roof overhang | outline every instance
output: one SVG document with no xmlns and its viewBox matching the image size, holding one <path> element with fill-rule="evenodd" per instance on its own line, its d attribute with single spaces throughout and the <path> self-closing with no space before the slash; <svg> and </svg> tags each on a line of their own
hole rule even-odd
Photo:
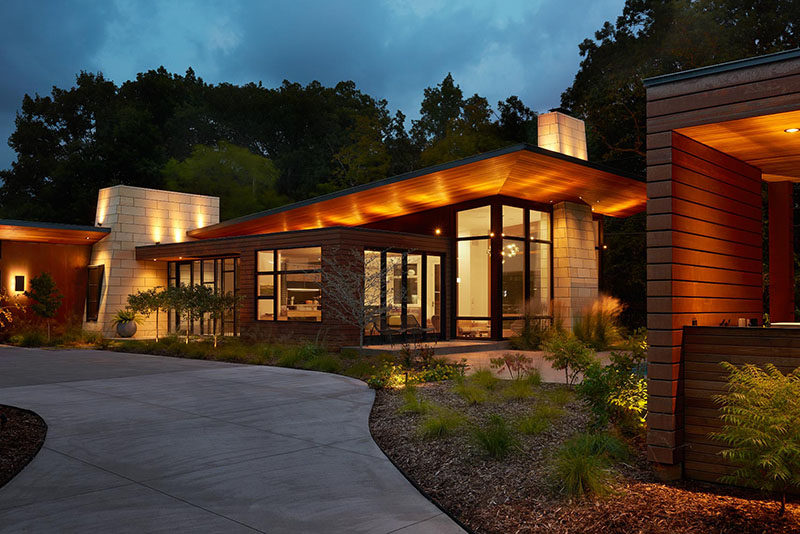
<svg viewBox="0 0 800 534">
<path fill-rule="evenodd" d="M 785 131 L 800 128 L 800 110 L 688 127 L 675 130 L 679 133 L 745 162 L 762 171 L 762 178 L 766 181 L 789 181 L 800 182 L 800 131 Z"/>
<path fill-rule="evenodd" d="M 555 152 L 528 145 L 516 145 L 469 158 L 393 177 L 308 200 L 234 219 L 186 232 L 189 236 L 200 239 L 279 232 L 338 226 L 351 227 L 494 195 L 504 195 L 542 203 L 555 203 L 563 201 L 582 202 L 591 205 L 595 213 L 625 218 L 646 208 L 646 186 L 640 177 L 620 172 Z"/>
<path fill-rule="evenodd" d="M 110 228 L 29 221 L 0 219 L 0 240 L 33 242 L 57 244 L 90 245 L 99 241 L 110 233 Z"/>
</svg>

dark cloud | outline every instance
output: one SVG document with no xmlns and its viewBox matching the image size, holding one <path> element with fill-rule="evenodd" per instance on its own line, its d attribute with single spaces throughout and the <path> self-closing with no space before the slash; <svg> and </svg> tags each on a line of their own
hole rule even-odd
<svg viewBox="0 0 800 534">
<path fill-rule="evenodd" d="M 256 0 L 173 2 L 119 0 L 103 2 L 70 1 L 3 3 L 0 11 L 0 137 L 6 139 L 13 130 L 13 118 L 25 93 L 48 93 L 52 85 L 70 86 L 79 70 L 101 71 L 119 84 L 140 72 L 161 65 L 180 73 L 190 66 L 207 81 L 242 83 L 255 80 L 274 87 L 284 79 L 306 83 L 316 79 L 327 85 L 351 78 L 361 90 L 389 101 L 389 106 L 415 118 L 424 87 L 438 83 L 450 71 L 466 94 L 479 93 L 493 103 L 514 93 L 536 111 L 558 106 L 561 92 L 570 84 L 579 64 L 577 44 L 620 13 L 625 0 L 515 1 L 491 3 L 480 0 L 400 0 L 263 2 Z M 0 168 L 7 166 L 15 154 L 4 146 L 0 146 Z"/>
</svg>

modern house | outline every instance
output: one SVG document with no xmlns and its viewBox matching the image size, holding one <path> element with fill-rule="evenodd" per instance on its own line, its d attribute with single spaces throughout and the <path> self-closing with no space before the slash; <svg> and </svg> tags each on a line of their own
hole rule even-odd
<svg viewBox="0 0 800 534">
<path fill-rule="evenodd" d="M 729 468 L 718 453 L 722 447 L 707 436 L 721 425 L 712 396 L 725 390 L 727 380 L 718 362 L 773 364 L 785 372 L 800 366 L 800 323 L 795 323 L 795 305 L 793 184 L 800 181 L 800 50 L 793 50 L 644 80 L 647 89 L 648 293 L 648 393 L 648 456 L 674 475 L 714 481 Z M 773 328 L 760 328 L 764 312 L 769 312 Z M 768 223 L 766 251 L 762 221 L 765 207 Z M 768 285 L 768 308 L 764 304 L 764 280 Z"/>
<path fill-rule="evenodd" d="M 549 316 L 556 308 L 568 325 L 596 295 L 603 246 L 601 215 L 623 217 L 645 210 L 646 185 L 636 178 L 587 162 L 584 122 L 554 111 L 539 117 L 539 146 L 518 145 L 379 181 L 267 211 L 219 222 L 219 198 L 116 185 L 99 191 L 95 227 L 63 228 L 76 254 L 83 254 L 72 279 L 62 278 L 59 285 L 78 288 L 68 296 L 70 312 L 82 317 L 84 327 L 113 336 L 111 318 L 125 304 L 127 295 L 141 289 L 180 284 L 202 284 L 241 295 L 242 301 L 236 312 L 221 321 L 198 320 L 187 326 L 171 313 L 167 325 L 172 332 L 188 327 L 195 333 L 221 332 L 276 339 L 320 336 L 334 346 L 357 343 L 362 327 L 368 341 L 415 332 L 430 338 L 501 338 L 510 336 L 525 315 Z M 358 257 L 362 278 L 378 281 L 374 287 L 351 289 L 375 315 L 366 325 L 344 320 L 335 308 L 331 281 L 346 259 Z M 8 259 L 9 244 L 3 243 L 2 278 L 34 275 L 40 270 L 60 271 L 60 267 L 36 261 L 22 244 L 19 256 Z M 36 236 L 53 247 L 57 246 L 55 225 L 39 225 Z M 0 234 L 0 239 L 22 241 L 29 234 L 13 229 Z M 151 317 L 136 336 L 153 336 L 155 320 Z M 5 222 L 8 228 L 23 228 L 27 223 Z M 7 285 L 12 293 L 23 286 Z"/>
</svg>

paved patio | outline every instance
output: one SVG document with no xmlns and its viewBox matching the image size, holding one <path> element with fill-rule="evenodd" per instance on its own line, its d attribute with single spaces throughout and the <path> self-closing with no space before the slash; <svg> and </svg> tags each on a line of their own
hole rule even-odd
<svg viewBox="0 0 800 534">
<path fill-rule="evenodd" d="M 31 409 L 43 416 L 49 427 L 46 442 L 35 460 L 0 491 L 0 532 L 462 532 L 459 527 L 415 490 L 378 449 L 369 435 L 367 423 L 374 393 L 359 381 L 339 376 L 305 371 L 97 351 L 58 351 L 0 347 L 0 402 Z"/>
</svg>

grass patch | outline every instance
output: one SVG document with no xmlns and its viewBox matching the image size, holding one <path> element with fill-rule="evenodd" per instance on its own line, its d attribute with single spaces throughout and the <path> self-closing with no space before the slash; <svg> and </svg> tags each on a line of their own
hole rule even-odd
<svg viewBox="0 0 800 534">
<path fill-rule="evenodd" d="M 565 414 L 564 409 L 549 405 L 539 405 L 531 414 L 520 419 L 517 423 L 517 427 L 520 432 L 527 435 L 536 435 L 542 433 L 550 427 L 553 421 L 558 419 Z"/>
<path fill-rule="evenodd" d="M 585 433 L 576 435 L 562 446 L 556 455 L 555 464 L 555 475 L 560 482 L 564 493 L 572 497 L 580 498 L 590 494 L 601 496 L 609 494 L 612 489 L 611 484 L 613 477 L 609 467 L 615 462 L 627 459 L 630 455 L 630 450 L 621 440 L 610 434 L 604 432 L 591 434 Z"/>
<path fill-rule="evenodd" d="M 489 392 L 483 387 L 474 383 L 470 380 L 462 380 L 456 382 L 452 389 L 469 404 L 473 405 L 482 404 L 488 401 L 489 397 Z"/>
<path fill-rule="evenodd" d="M 536 393 L 533 386 L 527 381 L 523 379 L 511 380 L 502 391 L 502 395 L 505 399 L 512 400 L 518 400 L 527 399 L 533 397 Z"/>
<path fill-rule="evenodd" d="M 469 382 L 487 390 L 494 390 L 498 385 L 500 381 L 497 377 L 495 377 L 491 371 L 486 369 L 480 369 L 468 377 Z"/>
<path fill-rule="evenodd" d="M 505 458 L 509 453 L 514 445 L 516 445 L 516 441 L 506 420 L 500 415 L 495 414 L 489 416 L 488 420 L 484 425 L 473 428 L 473 436 L 476 442 L 485 454 L 491 458 L 498 460 Z"/>
<path fill-rule="evenodd" d="M 572 402 L 575 398 L 574 392 L 564 387 L 557 387 L 559 388 L 552 389 L 546 392 L 545 397 L 547 401 L 557 406 L 562 407 Z"/>
<path fill-rule="evenodd" d="M 413 386 L 406 386 L 403 393 L 403 403 L 399 410 L 400 413 L 426 414 L 430 412 L 432 408 L 432 404 L 425 400 L 419 399 L 416 390 Z"/>
<path fill-rule="evenodd" d="M 450 409 L 436 405 L 432 405 L 430 414 L 425 417 L 419 428 L 419 433 L 422 437 L 430 439 L 442 438 L 451 435 L 460 427 L 464 424 L 465 420 L 464 416 Z"/>
</svg>

